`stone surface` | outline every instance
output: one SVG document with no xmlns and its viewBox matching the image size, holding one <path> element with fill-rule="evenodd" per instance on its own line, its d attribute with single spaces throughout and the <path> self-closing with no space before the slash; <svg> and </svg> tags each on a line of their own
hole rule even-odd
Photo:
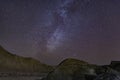
<svg viewBox="0 0 120 80">
<path fill-rule="evenodd" d="M 37 60 L 30 58 L 23 57 L 15 55 L 10 53 L 0 46 L 0 72 L 49 72 L 53 70 L 53 68 L 51 66 L 44 64 Z"/>
<path fill-rule="evenodd" d="M 70 58 L 68 59 L 67 59 L 61 62 L 56 68 L 53 72 L 49 73 L 45 80 L 86 80 L 86 75 L 90 75 L 88 76 L 92 75 L 90 76 L 96 75 L 94 70 L 95 66 L 93 65 L 91 65 L 86 62 Z"/>
</svg>

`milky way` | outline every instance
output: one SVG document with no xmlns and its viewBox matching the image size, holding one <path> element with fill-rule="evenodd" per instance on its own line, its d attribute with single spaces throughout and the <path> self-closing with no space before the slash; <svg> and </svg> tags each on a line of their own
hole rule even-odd
<svg viewBox="0 0 120 80">
<path fill-rule="evenodd" d="M 58 28 L 57 28 L 50 38 L 48 40 L 47 45 L 48 51 L 51 51 L 49 52 L 56 50 L 54 49 L 59 48 L 60 45 L 62 44 L 64 43 L 62 43 L 65 37 L 63 36 L 65 35 L 63 31 Z"/>
<path fill-rule="evenodd" d="M 67 26 L 64 24 L 66 24 L 66 20 L 68 12 L 66 8 L 68 8 L 69 7 L 71 3 L 73 3 L 74 0 L 65 0 L 62 5 L 61 4 L 59 8 L 58 6 L 58 9 L 56 11 L 57 16 L 55 17 L 60 16 L 61 21 L 56 23 L 59 23 L 56 25 L 57 27 L 55 31 L 53 32 L 52 36 L 48 39 L 47 44 L 48 51 L 50 51 L 50 52 L 55 50 L 55 49 L 60 47 L 58 46 L 60 46 L 65 43 L 62 42 L 65 42 L 63 41 L 67 39 L 64 39 L 68 37 L 64 36 L 68 33 L 65 33 L 62 27 L 63 27 Z"/>
<path fill-rule="evenodd" d="M 66 58 L 71 57 L 87 61 L 91 63 L 103 64 L 107 64 L 112 60 L 120 60 L 119 54 L 120 54 L 120 22 L 120 1 L 118 0 L 0 0 L 0 45 L 2 45 L 5 49 L 14 54 L 16 54 L 22 56 L 32 57 L 37 59 L 41 61 L 42 62 L 49 64 L 56 64 L 60 62 L 62 60 Z"/>
</svg>

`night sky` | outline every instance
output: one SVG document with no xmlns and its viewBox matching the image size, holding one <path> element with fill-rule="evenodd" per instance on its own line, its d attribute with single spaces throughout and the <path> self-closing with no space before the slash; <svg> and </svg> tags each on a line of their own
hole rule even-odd
<svg viewBox="0 0 120 80">
<path fill-rule="evenodd" d="M 91 63 L 102 64 L 106 64 L 110 63 L 111 60 L 120 60 L 120 0 L 0 0 L 0 45 L 10 52 L 21 56 L 32 57 L 39 60 L 44 63 L 51 64 L 57 64 L 62 60 L 69 57 L 76 58 L 82 60 L 84 60 Z"/>
</svg>

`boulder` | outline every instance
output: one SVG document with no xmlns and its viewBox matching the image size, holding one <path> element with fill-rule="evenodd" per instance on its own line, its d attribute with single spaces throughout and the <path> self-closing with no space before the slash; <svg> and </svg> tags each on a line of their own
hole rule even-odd
<svg viewBox="0 0 120 80">
<path fill-rule="evenodd" d="M 89 64 L 86 62 L 75 59 L 70 58 L 68 59 L 67 59 L 63 61 L 57 66 L 55 70 L 48 74 L 48 75 L 45 80 L 86 80 L 87 77 L 89 77 L 85 75 L 89 75 L 90 78 L 90 75 L 92 79 L 92 76 L 96 75 L 95 70 L 94 72 L 95 68 L 94 70 L 95 66 L 90 64 Z"/>
<path fill-rule="evenodd" d="M 94 80 L 120 80 L 120 73 L 112 69 L 108 69 L 106 72 L 101 74 L 97 76 Z"/>
</svg>

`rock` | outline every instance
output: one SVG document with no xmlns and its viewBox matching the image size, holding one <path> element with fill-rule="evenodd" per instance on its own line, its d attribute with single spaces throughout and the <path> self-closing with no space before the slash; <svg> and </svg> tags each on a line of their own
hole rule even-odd
<svg viewBox="0 0 120 80">
<path fill-rule="evenodd" d="M 108 70 L 110 69 L 109 65 L 103 65 L 99 66 L 96 66 L 95 71 L 97 75 L 104 73 Z"/>
<path fill-rule="evenodd" d="M 116 71 L 112 69 L 108 70 L 108 71 L 97 76 L 96 79 L 93 80 L 120 80 L 120 76 L 119 72 Z"/>
<path fill-rule="evenodd" d="M 120 80 L 119 76 L 116 75 L 111 73 L 105 73 L 100 75 L 94 80 Z"/>
<path fill-rule="evenodd" d="M 110 65 L 111 68 L 116 70 L 120 72 L 120 61 L 112 61 Z"/>
<path fill-rule="evenodd" d="M 55 70 L 48 74 L 48 77 L 47 75 L 46 80 L 86 80 L 86 75 L 92 75 L 90 76 L 95 75 L 96 75 L 94 69 L 94 65 L 91 65 L 86 62 L 75 59 L 70 58 L 68 59 L 67 59 L 63 61 L 57 66 Z"/>
</svg>

